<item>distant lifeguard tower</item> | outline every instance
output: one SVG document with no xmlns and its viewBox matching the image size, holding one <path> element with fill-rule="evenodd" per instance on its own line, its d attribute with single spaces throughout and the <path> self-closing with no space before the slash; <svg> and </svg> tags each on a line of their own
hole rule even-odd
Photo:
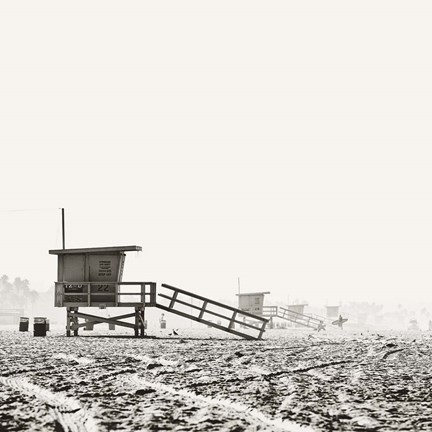
<svg viewBox="0 0 432 432">
<path fill-rule="evenodd" d="M 264 308 L 264 297 L 266 294 L 270 294 L 270 292 L 255 292 L 251 293 L 239 293 L 235 295 L 238 296 L 238 308 L 243 311 L 248 312 L 261 317 L 265 315 Z M 270 328 L 273 328 L 273 320 L 271 316 L 268 318 L 270 319 L 269 324 Z"/>
<path fill-rule="evenodd" d="M 326 317 L 329 318 L 338 318 L 339 314 L 339 306 L 326 306 Z"/>
<path fill-rule="evenodd" d="M 240 310 L 255 314 L 256 315 L 263 316 L 264 298 L 265 294 L 270 294 L 270 292 L 256 292 L 252 293 L 240 293 L 236 294 L 238 297 L 239 302 L 238 302 Z"/>
<path fill-rule="evenodd" d="M 287 306 L 288 310 L 296 314 L 300 314 L 304 315 L 304 311 L 306 306 L 308 306 L 307 302 L 302 304 L 292 304 Z"/>
</svg>

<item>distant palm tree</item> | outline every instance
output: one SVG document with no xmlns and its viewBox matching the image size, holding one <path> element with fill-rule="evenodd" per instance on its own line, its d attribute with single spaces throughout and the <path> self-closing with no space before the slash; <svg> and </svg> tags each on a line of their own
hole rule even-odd
<svg viewBox="0 0 432 432">
<path fill-rule="evenodd" d="M 2 306 L 6 308 L 19 308 L 24 309 L 29 306 L 33 306 L 39 297 L 38 293 L 30 288 L 30 283 L 28 279 L 21 279 L 20 277 L 16 277 L 13 283 L 10 284 L 9 277 L 5 274 L 0 277 L 0 294 L 2 301 Z"/>
</svg>

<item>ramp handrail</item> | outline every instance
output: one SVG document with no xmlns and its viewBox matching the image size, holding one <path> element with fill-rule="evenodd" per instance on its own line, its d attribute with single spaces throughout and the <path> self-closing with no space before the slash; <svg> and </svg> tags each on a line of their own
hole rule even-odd
<svg viewBox="0 0 432 432">
<path fill-rule="evenodd" d="M 306 326 L 315 328 L 320 324 L 322 324 L 322 320 L 314 318 L 314 317 L 307 315 L 294 311 L 288 309 L 280 306 L 279 309 L 282 313 L 277 316 L 291 321 L 296 323 L 305 325 Z"/>
</svg>

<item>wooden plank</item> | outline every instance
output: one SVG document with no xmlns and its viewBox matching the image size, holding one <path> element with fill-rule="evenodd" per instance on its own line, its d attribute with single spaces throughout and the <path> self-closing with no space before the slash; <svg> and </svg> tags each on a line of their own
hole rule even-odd
<svg viewBox="0 0 432 432">
<path fill-rule="evenodd" d="M 64 301 L 63 304 L 63 306 L 68 307 L 89 307 L 88 303 L 74 302 L 70 302 Z"/>
<path fill-rule="evenodd" d="M 71 317 L 89 319 L 93 319 L 93 321 L 97 321 L 110 324 L 110 323 L 113 324 L 125 327 L 131 328 L 135 328 L 134 324 L 118 321 L 118 319 L 112 318 L 108 318 L 95 316 L 93 315 L 85 314 L 78 312 L 74 312 L 70 314 Z M 129 313 L 127 317 L 131 317 L 135 315 L 134 314 L 130 314 Z M 77 326 L 81 327 L 81 324 Z"/>
<path fill-rule="evenodd" d="M 86 319 L 92 321 L 104 322 L 113 321 L 117 321 L 121 319 L 125 319 L 130 318 L 134 316 L 134 314 L 127 314 L 119 316 L 113 317 L 104 317 L 92 315 L 87 314 L 79 312 L 72 312 L 71 315 Z"/>
<path fill-rule="evenodd" d="M 262 328 L 261 329 L 259 334 L 258 339 L 261 339 L 263 334 L 265 331 L 266 324 L 263 324 Z"/>
<path fill-rule="evenodd" d="M 234 327 L 235 323 L 235 322 L 239 322 L 235 320 L 237 313 L 237 312 L 236 310 L 233 314 L 229 324 L 229 327 L 230 329 Z"/>
<path fill-rule="evenodd" d="M 138 307 L 151 306 L 151 305 L 147 303 L 135 302 L 119 302 L 117 306 L 120 307 Z"/>
<path fill-rule="evenodd" d="M 61 282 L 56 282 L 56 283 L 68 285 L 68 284 L 72 285 L 79 284 L 83 285 L 87 284 L 94 285 L 101 285 L 99 284 L 108 285 L 135 285 L 139 286 L 143 284 L 147 285 L 156 284 L 155 282 L 143 282 L 123 281 L 119 282 L 117 281 L 113 282 L 107 281 L 100 282 L 102 281 L 93 282 L 87 281 L 71 281 L 65 282 L 59 281 Z"/>
<path fill-rule="evenodd" d="M 120 296 L 126 295 L 124 296 L 130 295 L 141 296 L 141 292 L 132 292 L 124 293 L 122 292 L 117 294 Z M 109 294 L 110 293 L 105 293 L 105 295 Z M 103 296 L 103 293 L 102 294 Z"/>
</svg>

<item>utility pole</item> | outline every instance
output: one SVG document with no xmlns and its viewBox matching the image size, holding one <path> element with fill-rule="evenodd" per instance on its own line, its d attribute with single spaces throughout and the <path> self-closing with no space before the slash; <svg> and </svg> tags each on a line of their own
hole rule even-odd
<svg viewBox="0 0 432 432">
<path fill-rule="evenodd" d="M 61 208 L 62 212 L 62 241 L 63 249 L 65 249 L 65 221 L 64 212 L 64 208 Z"/>
</svg>

